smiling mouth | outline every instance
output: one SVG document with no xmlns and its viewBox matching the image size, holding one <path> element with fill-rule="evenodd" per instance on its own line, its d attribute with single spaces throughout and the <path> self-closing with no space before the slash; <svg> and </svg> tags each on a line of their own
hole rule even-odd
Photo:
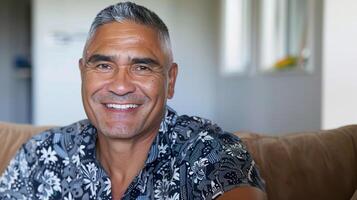
<svg viewBox="0 0 357 200">
<path fill-rule="evenodd" d="M 110 109 L 121 110 L 125 110 L 134 109 L 140 106 L 137 104 L 115 104 L 111 103 L 109 104 L 105 104 L 106 107 Z"/>
</svg>

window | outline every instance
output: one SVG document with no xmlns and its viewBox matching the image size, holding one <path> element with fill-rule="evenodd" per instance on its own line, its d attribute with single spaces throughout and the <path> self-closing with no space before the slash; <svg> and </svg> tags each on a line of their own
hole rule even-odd
<svg viewBox="0 0 357 200">
<path fill-rule="evenodd" d="M 223 45 L 222 54 L 223 60 L 222 58 L 223 73 L 242 73 L 246 71 L 249 63 L 249 36 L 249 23 L 247 23 L 249 20 L 249 0 L 224 0 L 223 3 L 223 14 L 224 12 L 223 21 L 223 39 L 222 43 Z"/>
<path fill-rule="evenodd" d="M 313 14 L 316 1 L 302 0 L 225 0 L 223 3 L 223 15 L 222 54 L 222 68 L 224 73 L 230 73 L 234 72 L 238 73 L 251 72 L 300 71 L 306 71 L 311 70 L 311 66 L 310 61 L 312 56 L 311 52 L 313 47 L 312 43 L 314 20 Z"/>
</svg>

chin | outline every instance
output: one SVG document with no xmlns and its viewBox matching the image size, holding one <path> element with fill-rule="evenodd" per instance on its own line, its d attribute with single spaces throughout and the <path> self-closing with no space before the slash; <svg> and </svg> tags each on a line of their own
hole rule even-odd
<svg viewBox="0 0 357 200">
<path fill-rule="evenodd" d="M 112 127 L 104 126 L 106 127 L 100 126 L 98 130 L 98 131 L 106 137 L 113 139 L 129 139 L 135 137 L 135 131 L 134 131 L 130 128 L 125 126 L 117 127 Z"/>
</svg>

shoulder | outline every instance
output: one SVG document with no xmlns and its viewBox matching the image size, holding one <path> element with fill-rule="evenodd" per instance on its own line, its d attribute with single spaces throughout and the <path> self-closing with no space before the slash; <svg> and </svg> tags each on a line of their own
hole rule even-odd
<svg viewBox="0 0 357 200">
<path fill-rule="evenodd" d="M 66 126 L 52 128 L 50 129 L 33 136 L 33 137 L 28 140 L 23 146 L 24 148 L 28 150 L 32 149 L 32 150 L 40 148 L 47 146 L 51 146 L 52 144 L 57 143 L 64 139 L 68 140 L 72 140 L 74 141 L 78 139 L 83 131 L 90 126 L 90 124 L 88 120 L 82 120 L 77 122 L 76 122 Z"/>
<path fill-rule="evenodd" d="M 61 159 L 65 159 L 77 153 L 80 148 L 80 145 L 83 139 L 82 134 L 90 131 L 94 132 L 93 128 L 90 128 L 91 126 L 88 120 L 83 120 L 74 123 L 67 126 L 53 128 L 40 133 L 34 136 L 27 141 L 18 152 L 16 157 L 20 158 L 24 157 L 29 165 L 32 165 L 36 163 L 47 164 L 51 162 L 55 162 Z"/>
<path fill-rule="evenodd" d="M 228 132 L 223 131 L 217 124 L 213 123 L 209 120 L 200 117 L 194 116 L 188 116 L 184 115 L 177 118 L 175 125 L 173 129 L 173 133 L 177 139 L 177 142 L 181 144 L 189 143 L 188 148 L 192 149 L 196 149 L 202 147 L 214 147 L 214 150 L 227 150 L 234 148 L 241 151 L 239 153 L 245 153 L 247 152 L 240 138 Z M 205 155 L 204 151 L 202 155 Z"/>
<path fill-rule="evenodd" d="M 238 137 L 230 133 L 223 131 L 220 127 L 208 120 L 198 117 L 181 116 L 177 119 L 173 134 L 177 134 L 176 146 L 179 151 L 178 156 L 182 162 L 181 166 L 186 166 L 188 181 L 192 183 L 191 189 L 200 193 L 199 195 L 209 198 L 214 198 L 219 195 L 234 188 L 244 186 L 253 186 L 264 190 L 264 185 L 260 177 L 254 161 L 242 142 Z"/>
<path fill-rule="evenodd" d="M 86 120 L 74 123 L 68 126 L 53 128 L 38 134 L 34 136 L 23 145 L 11 161 L 0 180 L 0 194 L 3 192 L 12 195 L 23 195 L 31 199 L 35 198 L 35 192 L 38 197 L 48 199 L 47 195 L 51 196 L 51 193 L 43 193 L 38 188 L 44 187 L 45 184 L 50 180 L 54 191 L 60 192 L 60 183 L 64 168 L 71 162 L 75 163 L 79 159 L 70 159 L 68 158 L 73 157 L 81 152 L 80 142 L 81 134 L 89 127 L 89 123 Z M 19 194 L 14 193 L 14 191 L 20 191 Z"/>
</svg>

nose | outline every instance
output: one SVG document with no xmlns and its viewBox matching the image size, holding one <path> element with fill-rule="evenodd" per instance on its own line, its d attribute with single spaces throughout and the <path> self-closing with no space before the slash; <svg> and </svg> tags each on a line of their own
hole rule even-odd
<svg viewBox="0 0 357 200">
<path fill-rule="evenodd" d="M 127 68 L 121 68 L 115 73 L 114 73 L 110 83 L 109 82 L 108 90 L 120 96 L 127 95 L 125 94 L 133 93 L 135 90 L 136 89 L 133 78 L 130 75 Z"/>
</svg>

